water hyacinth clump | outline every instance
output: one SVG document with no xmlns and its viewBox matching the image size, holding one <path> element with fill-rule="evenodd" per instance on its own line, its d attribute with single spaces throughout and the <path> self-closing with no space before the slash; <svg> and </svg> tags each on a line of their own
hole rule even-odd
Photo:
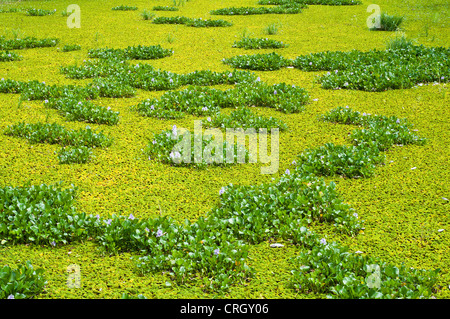
<svg viewBox="0 0 450 319">
<path fill-rule="evenodd" d="M 292 272 L 291 287 L 300 292 L 326 293 L 328 298 L 347 299 L 407 299 L 430 298 L 433 292 L 432 288 L 436 283 L 439 270 L 428 270 L 410 269 L 403 265 L 397 267 L 370 256 L 363 256 L 353 253 L 347 248 L 334 243 L 327 244 L 326 240 L 322 245 L 311 246 L 310 250 L 303 252 L 297 257 L 291 259 L 295 266 Z"/>
<path fill-rule="evenodd" d="M 233 25 L 232 23 L 221 19 L 216 20 L 210 19 L 195 18 L 191 18 L 180 16 L 173 17 L 157 17 L 152 20 L 152 23 L 157 24 L 182 24 L 191 27 L 229 27 Z"/>
<path fill-rule="evenodd" d="M 263 71 L 268 71 L 277 70 L 283 67 L 285 67 L 291 64 L 290 60 L 286 59 L 278 54 L 274 52 L 267 54 L 241 55 L 223 59 L 223 63 L 227 64 L 235 68 L 244 69 L 256 70 Z"/>
<path fill-rule="evenodd" d="M 2 51 L 4 52 L 0 52 L 0 62 L 5 62 L 18 61 L 22 60 L 23 57 L 14 52 L 10 51 Z"/>
<path fill-rule="evenodd" d="M 373 176 L 376 165 L 383 163 L 385 157 L 381 154 L 379 148 L 368 148 L 364 146 L 357 146 L 335 145 L 332 143 L 326 143 L 325 145 L 312 149 L 306 149 L 303 153 L 299 155 L 296 161 L 297 165 L 297 169 L 312 173 L 316 175 L 330 176 L 337 175 L 341 175 L 348 178 L 365 177 Z"/>
<path fill-rule="evenodd" d="M 65 44 L 61 50 L 62 52 L 66 52 L 75 51 L 81 50 L 81 46 L 76 44 L 71 44 L 73 45 L 68 44 L 66 46 Z"/>
<path fill-rule="evenodd" d="M 152 9 L 152 10 L 157 11 L 179 11 L 179 8 L 178 7 L 168 6 L 154 6 Z"/>
<path fill-rule="evenodd" d="M 254 49 L 283 48 L 287 47 L 287 44 L 283 43 L 282 41 L 278 41 L 273 39 L 265 38 L 256 38 L 244 37 L 240 40 L 234 42 L 233 47 L 239 48 L 250 49 Z"/>
<path fill-rule="evenodd" d="M 59 98 L 70 97 L 80 99 L 94 99 L 99 97 L 99 88 L 90 86 L 83 87 L 74 85 L 65 85 L 61 86 L 55 85 L 48 85 L 44 82 L 40 82 L 36 80 L 29 81 L 27 82 L 8 79 L 0 79 L 0 93 L 21 94 L 22 100 L 43 100 L 54 98 Z"/>
<path fill-rule="evenodd" d="M 30 8 L 25 11 L 25 13 L 26 15 L 31 16 L 44 16 L 51 15 L 55 14 L 56 10 L 57 9 L 52 10 L 42 9 Z"/>
<path fill-rule="evenodd" d="M 114 7 L 110 10 L 117 11 L 134 11 L 138 10 L 138 8 L 134 6 L 131 6 L 121 5 L 119 6 Z"/>
<path fill-rule="evenodd" d="M 241 128 L 245 129 L 252 128 L 258 131 L 261 129 L 265 129 L 270 130 L 273 128 L 277 128 L 281 131 L 287 130 L 287 125 L 280 120 L 272 117 L 267 118 L 262 116 L 256 116 L 249 108 L 243 107 L 234 111 L 229 115 L 225 115 L 221 113 L 217 113 L 210 121 L 203 121 L 202 124 L 206 127 L 215 127 L 223 129 L 234 128 L 232 129 Z M 207 109 L 205 106 L 205 112 Z"/>
<path fill-rule="evenodd" d="M 44 101 L 44 106 L 58 110 L 64 116 L 70 121 L 81 121 L 91 123 L 113 125 L 117 124 L 119 120 L 119 112 L 115 112 L 108 108 L 96 105 L 89 101 L 78 101 L 77 99 L 67 98 L 60 99 L 52 99 Z"/>
<path fill-rule="evenodd" d="M 239 163 L 240 160 L 245 163 L 249 162 L 250 153 L 243 145 L 236 143 L 229 143 L 221 136 L 196 133 L 194 134 L 187 130 L 180 132 L 177 131 L 176 126 L 171 130 L 166 130 L 154 135 L 147 147 L 143 150 L 145 155 L 150 161 L 155 160 L 159 162 L 175 166 L 185 166 L 203 169 L 209 166 L 227 166 Z"/>
<path fill-rule="evenodd" d="M 384 151 L 395 145 L 406 145 L 410 144 L 423 145 L 426 143 L 426 139 L 414 133 L 413 125 L 405 119 L 401 119 L 393 116 L 389 117 L 362 113 L 355 111 L 350 108 L 346 108 L 338 107 L 327 112 L 322 118 L 325 121 L 343 124 L 349 124 L 362 126 L 362 129 L 355 129 L 350 135 L 350 139 L 354 145 L 360 146 L 369 149 L 375 148 L 380 151 Z"/>
<path fill-rule="evenodd" d="M 20 264 L 14 269 L 7 265 L 0 267 L 0 299 L 22 299 L 35 297 L 42 292 L 47 282 L 43 274 L 45 270 L 41 268 L 35 269 L 29 260 Z"/>
<path fill-rule="evenodd" d="M 348 89 L 379 92 L 391 89 L 401 89 L 410 88 L 419 83 L 440 82 L 443 76 L 448 80 L 450 73 L 449 62 L 450 48 L 434 47 L 429 48 L 422 45 L 416 46 L 409 42 L 405 46 L 389 48 L 385 50 L 371 50 L 367 52 L 359 52 L 355 50 L 347 52 L 323 52 L 300 56 L 293 60 L 294 67 L 307 71 L 325 70 L 330 72 L 317 78 L 324 89 Z"/>
<path fill-rule="evenodd" d="M 60 149 L 57 155 L 60 164 L 84 164 L 88 162 L 92 157 L 92 150 L 90 147 L 82 146 L 78 146 L 74 147 L 72 146 L 68 146 Z"/>
<path fill-rule="evenodd" d="M 91 58 L 109 59 L 128 60 L 143 60 L 158 59 L 170 56 L 175 52 L 171 49 L 165 49 L 160 46 L 162 45 L 147 46 L 139 45 L 137 46 L 130 46 L 126 48 L 122 49 L 105 48 L 95 49 L 90 49 L 88 52 L 88 56 Z"/>
<path fill-rule="evenodd" d="M 295 4 L 316 5 L 357 5 L 362 3 L 361 1 L 357 0 L 258 0 L 258 4 L 263 5 L 284 5 Z"/>
<path fill-rule="evenodd" d="M 109 147 L 112 143 L 112 138 L 100 132 L 96 132 L 88 126 L 84 129 L 74 130 L 68 130 L 56 123 L 35 123 L 33 124 L 19 123 L 18 124 L 7 126 L 3 133 L 8 136 L 19 137 L 24 138 L 31 143 L 37 143 L 58 144 L 65 148 L 57 154 L 61 164 L 76 163 L 87 163 L 91 154 L 91 148 L 104 147 Z"/>
<path fill-rule="evenodd" d="M 269 85 L 258 81 L 249 84 L 244 82 L 237 84 L 235 88 L 224 90 L 191 86 L 184 90 L 180 91 L 173 91 L 165 93 L 158 99 L 149 99 L 145 100 L 132 108 L 144 116 L 160 118 L 180 118 L 188 114 L 200 116 L 203 115 L 212 115 L 218 112 L 222 108 L 234 108 L 246 106 L 270 107 L 286 113 L 293 113 L 303 111 L 305 104 L 310 100 L 307 92 L 302 88 L 288 85 L 284 83 Z"/>
<path fill-rule="evenodd" d="M 38 143 L 59 144 L 63 146 L 73 146 L 106 147 L 111 146 L 112 140 L 109 136 L 105 135 L 101 132 L 97 132 L 93 130 L 87 125 L 85 129 L 73 130 L 68 130 L 64 127 L 56 123 L 39 123 L 29 124 L 23 122 L 16 124 L 7 126 L 4 132 L 5 135 L 24 138 L 31 143 Z"/>
<path fill-rule="evenodd" d="M 8 39 L 4 36 L 0 36 L 0 50 L 13 50 L 31 48 L 50 47 L 54 47 L 61 41 L 57 38 L 46 38 L 40 39 L 33 37 L 18 38 L 12 39 Z"/>
<path fill-rule="evenodd" d="M 113 77 L 115 80 L 133 87 L 149 91 L 160 90 L 170 90 L 178 88 L 184 85 L 193 85 L 206 86 L 222 84 L 233 84 L 245 82 L 253 83 L 256 79 L 256 75 L 247 71 L 238 70 L 218 72 L 207 70 L 194 71 L 186 74 L 180 74 L 162 70 L 157 70 L 148 64 L 140 64 L 132 65 L 124 61 L 105 59 L 107 60 L 98 60 L 89 60 L 84 62 L 83 65 L 72 65 L 60 68 L 61 72 L 69 78 L 78 79 L 83 79 L 99 77 Z"/>
<path fill-rule="evenodd" d="M 292 3 L 288 5 L 281 5 L 273 7 L 231 7 L 212 10 L 210 12 L 211 15 L 251 15 L 274 14 L 296 14 L 301 13 L 303 8 L 306 8 L 306 6 L 299 3 Z"/>
</svg>

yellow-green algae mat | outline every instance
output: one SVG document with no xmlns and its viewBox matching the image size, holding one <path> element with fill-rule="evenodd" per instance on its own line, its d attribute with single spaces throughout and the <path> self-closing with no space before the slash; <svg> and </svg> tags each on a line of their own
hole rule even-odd
<svg viewBox="0 0 450 319">
<path fill-rule="evenodd" d="M 313 81 L 321 72 L 304 72 L 294 69 L 283 69 L 278 71 L 257 73 L 261 80 L 271 84 L 285 82 L 307 89 L 313 100 L 301 114 L 285 114 L 269 109 L 258 109 L 258 114 L 277 117 L 285 122 L 290 129 L 280 135 L 280 169 L 276 175 L 260 175 L 260 163 L 205 170 L 182 169 L 147 161 L 141 154 L 150 136 L 174 125 L 191 129 L 196 118 L 191 116 L 175 121 L 144 118 L 131 111 L 129 107 L 147 98 L 160 96 L 162 92 L 139 91 L 135 97 L 127 99 L 99 99 L 94 102 L 120 112 L 121 118 L 117 127 L 90 125 L 115 137 L 115 142 L 109 149 L 96 152 L 93 162 L 80 165 L 59 165 L 54 153 L 59 147 L 45 144 L 32 145 L 23 140 L 0 135 L 0 185 L 53 184 L 62 181 L 67 185 L 74 184 L 79 188 L 76 204 L 78 212 L 105 215 L 113 213 L 141 218 L 151 218 L 163 214 L 180 221 L 187 219 L 194 221 L 217 203 L 219 190 L 229 183 L 245 185 L 260 184 L 282 174 L 296 156 L 305 149 L 331 142 L 344 145 L 351 127 L 318 121 L 317 116 L 335 107 L 347 105 L 362 112 L 407 118 L 427 141 L 425 146 L 394 147 L 386 152 L 386 165 L 377 168 L 375 177 L 364 179 L 329 178 L 337 182 L 339 192 L 365 222 L 365 230 L 356 237 L 340 236 L 329 227 L 322 225 L 310 228 L 330 241 L 335 241 L 392 264 L 424 269 L 440 269 L 436 298 L 450 298 L 449 253 L 450 234 L 449 203 L 445 198 L 450 198 L 448 165 L 450 133 L 447 86 L 443 84 L 377 93 L 343 90 L 325 90 Z M 266 37 L 263 29 L 273 22 L 281 25 L 277 34 L 269 37 L 288 43 L 289 47 L 276 50 L 285 57 L 291 58 L 312 52 L 362 50 L 384 48 L 385 42 L 394 33 L 369 31 L 366 26 L 368 1 L 356 6 L 310 6 L 301 13 L 292 15 L 210 16 L 210 10 L 225 7 L 222 1 L 190 0 L 176 12 L 156 13 L 162 16 L 180 16 L 222 19 L 233 22 L 233 26 L 224 28 L 193 28 L 171 25 L 155 25 L 142 19 L 138 12 L 159 5 L 160 1 L 133 1 L 138 11 L 111 11 L 112 7 L 121 5 L 120 1 L 76 1 L 81 9 L 81 28 L 69 29 L 61 12 L 67 8 L 65 3 L 53 1 L 32 1 L 33 7 L 58 10 L 55 15 L 40 17 L 28 17 L 18 13 L 1 14 L 0 28 L 8 36 L 60 37 L 61 44 L 80 44 L 83 50 L 64 53 L 55 48 L 20 50 L 23 61 L 0 63 L 0 78 L 44 81 L 48 84 L 84 84 L 90 82 L 69 80 L 58 71 L 60 66 L 84 62 L 88 49 L 107 47 L 120 48 L 136 45 L 161 45 L 174 50 L 174 56 L 147 62 L 158 68 L 179 73 L 203 70 L 223 71 L 229 69 L 222 62 L 223 58 L 241 54 L 267 53 L 273 50 L 244 50 L 231 47 L 245 30 L 257 37 Z M 38 298 L 119 298 L 123 293 L 144 295 L 148 298 L 211 298 L 217 295 L 204 293 L 201 287 L 188 284 L 166 286 L 167 279 L 161 274 L 138 276 L 128 253 L 115 256 L 100 256 L 90 241 L 57 247 L 41 247 L 34 244 L 0 247 L 0 264 L 14 266 L 29 259 L 35 267 L 44 268 L 48 284 Z M 291 267 L 287 260 L 299 253 L 299 248 L 286 245 L 280 249 L 274 249 L 266 242 L 251 247 L 248 262 L 256 271 L 255 277 L 245 285 L 233 286 L 222 298 L 323 298 L 324 295 L 300 294 L 288 287 Z M 435 1 L 433 5 L 425 1 L 377 1 L 378 5 L 386 12 L 406 16 L 403 26 L 406 35 L 428 46 L 448 46 L 449 8 L 445 1 Z M 45 109 L 40 101 L 25 101 L 19 104 L 19 95 L 0 94 L 0 128 L 19 122 L 57 122 L 73 130 L 86 125 L 78 122 L 66 122 L 56 111 Z M 81 270 L 81 288 L 68 288 L 67 283 L 67 266 L 78 264 Z M 256 6 L 256 0 L 240 1 L 227 1 L 226 7 Z M 13 1 L 8 7 L 17 6 Z"/>
</svg>

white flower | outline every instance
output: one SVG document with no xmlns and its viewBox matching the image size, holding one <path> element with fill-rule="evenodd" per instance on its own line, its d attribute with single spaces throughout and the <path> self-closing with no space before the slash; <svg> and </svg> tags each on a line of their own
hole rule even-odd
<svg viewBox="0 0 450 319">
<path fill-rule="evenodd" d="M 169 155 L 172 160 L 178 158 L 182 157 L 181 156 L 181 154 L 177 151 L 175 152 L 171 152 Z"/>
</svg>

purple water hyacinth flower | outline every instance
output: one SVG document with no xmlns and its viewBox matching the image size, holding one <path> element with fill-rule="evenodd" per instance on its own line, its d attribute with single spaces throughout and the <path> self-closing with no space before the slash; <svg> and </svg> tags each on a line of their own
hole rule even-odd
<svg viewBox="0 0 450 319">
<path fill-rule="evenodd" d="M 148 232 L 149 232 L 149 230 L 146 226 L 145 231 Z"/>
<path fill-rule="evenodd" d="M 358 214 L 356 213 L 354 213 L 353 216 L 357 218 L 358 218 Z"/>
<path fill-rule="evenodd" d="M 154 141 L 153 139 L 152 144 L 156 144 L 157 143 L 155 139 Z"/>
<path fill-rule="evenodd" d="M 320 241 L 321 244 L 326 245 L 327 243 L 325 238 L 322 238 Z"/>
<path fill-rule="evenodd" d="M 221 195 L 225 192 L 225 188 L 223 186 L 219 191 L 219 195 Z"/>
<path fill-rule="evenodd" d="M 202 110 L 203 111 L 205 112 L 209 110 L 208 109 L 207 107 L 203 107 Z"/>
<path fill-rule="evenodd" d="M 233 75 L 232 73 L 228 73 L 230 74 L 227 76 L 231 78 Z"/>
<path fill-rule="evenodd" d="M 172 132 L 173 136 L 176 137 L 177 135 L 177 129 L 176 125 L 173 125 Z"/>
<path fill-rule="evenodd" d="M 7 298 L 8 299 L 15 299 L 14 295 L 10 294 Z"/>
<path fill-rule="evenodd" d="M 51 244 L 52 246 L 56 246 L 56 242 L 54 241 L 52 241 Z"/>
<path fill-rule="evenodd" d="M 219 248 L 218 248 L 214 250 L 214 254 L 217 255 L 221 254 L 220 253 L 220 252 Z"/>
<path fill-rule="evenodd" d="M 97 214 L 95 217 L 96 217 L 98 221 L 100 219 L 100 215 Z"/>
<path fill-rule="evenodd" d="M 398 125 L 400 123 L 400 119 L 397 119 L 396 122 Z"/>
<path fill-rule="evenodd" d="M 133 220 L 136 218 L 130 213 L 129 217 L 128 218 L 128 219 Z"/>
<path fill-rule="evenodd" d="M 286 169 L 285 173 L 286 175 L 290 175 L 290 170 L 288 169 Z"/>
<path fill-rule="evenodd" d="M 211 122 L 211 117 L 208 117 L 207 120 L 209 122 Z"/>
<path fill-rule="evenodd" d="M 258 82 L 261 81 L 260 77 L 257 77 L 256 81 Z"/>
<path fill-rule="evenodd" d="M 112 219 L 108 219 L 105 223 L 108 225 L 110 225 L 112 221 Z"/>
<path fill-rule="evenodd" d="M 177 151 L 175 152 L 171 152 L 169 155 L 172 160 L 176 158 L 180 158 L 181 156 L 181 154 Z"/>
<path fill-rule="evenodd" d="M 278 94 L 277 93 L 276 89 L 274 92 L 274 95 Z"/>
<path fill-rule="evenodd" d="M 158 229 L 157 234 L 156 232 L 156 236 L 157 238 L 163 236 L 163 234 L 162 230 Z"/>
</svg>

